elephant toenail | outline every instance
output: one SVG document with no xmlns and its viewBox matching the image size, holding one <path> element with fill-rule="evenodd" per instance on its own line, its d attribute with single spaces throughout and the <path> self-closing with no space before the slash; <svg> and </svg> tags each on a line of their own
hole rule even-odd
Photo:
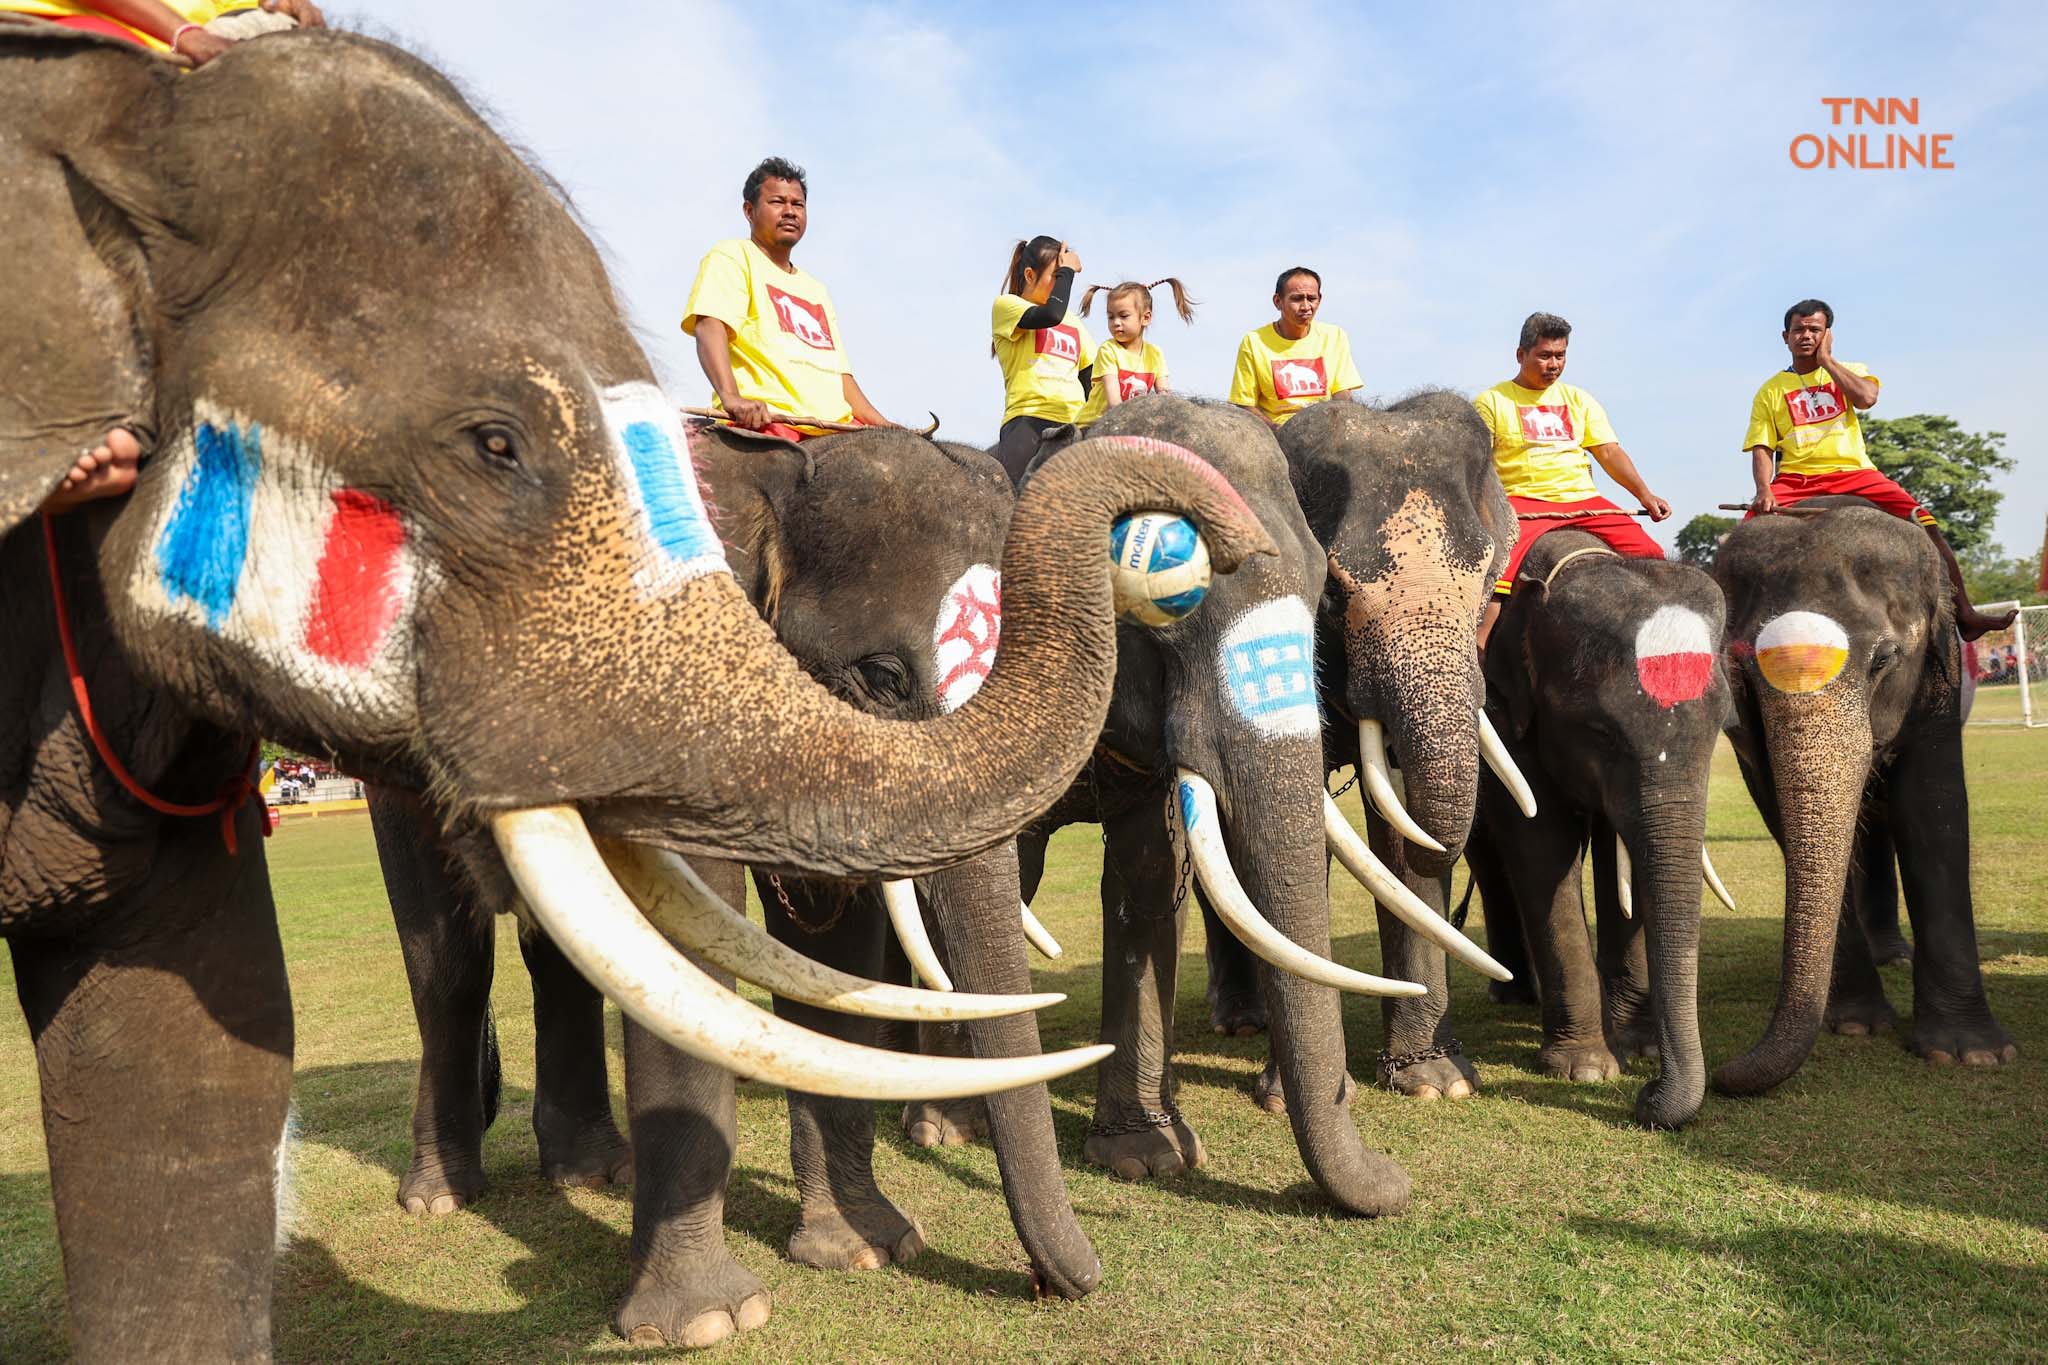
<svg viewBox="0 0 2048 1365">
<path fill-rule="evenodd" d="M 1951 1053 L 1938 1049 L 1930 1049 L 1926 1054 L 1926 1060 L 1932 1065 L 1945 1067 L 1954 1065 L 1956 1059 Z"/>
<path fill-rule="evenodd" d="M 706 1312 L 694 1319 L 685 1327 L 679 1344 L 687 1348 L 699 1348 L 716 1344 L 733 1334 L 735 1328 L 732 1316 L 723 1309 Z"/>
<path fill-rule="evenodd" d="M 1134 1158 L 1126 1157 L 1115 1161 L 1111 1170 L 1120 1178 L 1134 1181 L 1143 1179 L 1148 1173 L 1144 1163 Z"/>
<path fill-rule="evenodd" d="M 910 1260 L 926 1249 L 926 1242 L 920 1230 L 914 1226 L 896 1243 L 893 1253 L 896 1262 L 901 1263 Z"/>
<path fill-rule="evenodd" d="M 913 1144 L 921 1148 L 931 1148 L 940 1145 L 940 1136 L 938 1128 L 933 1123 L 921 1121 L 912 1125 L 908 1134 Z"/>
<path fill-rule="evenodd" d="M 443 1194 L 435 1197 L 431 1202 L 430 1211 L 433 1215 L 444 1215 L 454 1212 L 460 1207 L 460 1203 L 456 1196 L 449 1194 Z"/>
<path fill-rule="evenodd" d="M 1469 1097 L 1475 1093 L 1475 1088 L 1470 1082 L 1461 1077 L 1452 1082 L 1446 1092 L 1447 1098 L 1458 1099 Z"/>
<path fill-rule="evenodd" d="M 1997 1065 L 1999 1061 L 1998 1056 L 1989 1050 L 1980 1048 L 1967 1050 L 1963 1054 L 1961 1059 L 1964 1065 L 1974 1067 L 1988 1067 Z"/>
<path fill-rule="evenodd" d="M 888 1255 L 886 1251 L 872 1245 L 864 1247 L 849 1260 L 848 1269 L 857 1271 L 878 1269 L 888 1264 Z"/>
<path fill-rule="evenodd" d="M 739 1331 L 751 1331 L 763 1325 L 771 1314 L 771 1301 L 767 1293 L 756 1293 L 743 1300 L 733 1318 Z"/>
<path fill-rule="evenodd" d="M 633 1329 L 628 1338 L 629 1345 L 638 1348 L 660 1348 L 668 1345 L 665 1335 L 656 1327 L 650 1324 L 641 1324 Z"/>
<path fill-rule="evenodd" d="M 1410 1097 L 1417 1100 L 1432 1101 L 1442 1098 L 1442 1092 L 1433 1085 L 1424 1084 L 1409 1092 Z"/>
</svg>

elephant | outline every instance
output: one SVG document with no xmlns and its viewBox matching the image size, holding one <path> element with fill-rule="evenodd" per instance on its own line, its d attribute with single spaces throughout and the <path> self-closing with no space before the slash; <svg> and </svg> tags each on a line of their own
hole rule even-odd
<svg viewBox="0 0 2048 1365">
<path fill-rule="evenodd" d="M 258 733 L 435 800 L 479 834 L 500 901 L 517 892 L 573 962 L 664 1040 L 704 1059 L 800 1090 L 871 1095 L 986 1093 L 1069 1070 L 1072 1056 L 951 1062 L 848 1047 L 754 1009 L 689 965 L 605 873 L 592 831 L 627 861 L 720 855 L 786 871 L 850 877 L 930 873 L 1002 843 L 1068 786 L 1099 734 L 1116 666 L 1105 532 L 1120 514 L 1165 509 L 1193 517 L 1220 572 L 1278 549 L 1222 477 L 1187 452 L 1092 441 L 1061 453 L 1014 512 L 1002 562 L 1012 601 L 1004 652 L 976 700 L 939 719 L 904 725 L 851 709 L 808 678 L 750 605 L 709 529 L 674 405 L 663 398 L 591 244 L 553 190 L 424 62 L 360 35 L 313 29 L 239 46 L 189 76 L 135 48 L 33 21 L 0 19 L 0 229 L 37 247 L 0 265 L 10 324 L 0 330 L 0 604 L 12 646 L 0 669 L 0 917 L 37 1056 L 73 1346 L 80 1359 L 265 1359 L 292 1039 L 289 995 L 248 780 Z M 55 517 L 35 515 L 78 456 L 118 424 L 135 430 L 149 456 L 133 493 Z M 720 909 L 677 865 L 691 915 Z"/>
<path fill-rule="evenodd" d="M 1081 781 L 1018 841 L 1027 900 L 1042 876 L 1045 839 L 1062 824 L 1094 820 L 1103 826 L 1104 996 L 1102 1038 L 1118 1050 L 1098 1072 L 1095 1118 L 1084 1149 L 1087 1159 L 1129 1179 L 1174 1174 L 1203 1163 L 1203 1144 L 1174 1106 L 1173 1001 L 1187 893 L 1192 888 L 1221 921 L 1210 936 L 1241 938 L 1257 956 L 1257 986 L 1270 1015 L 1274 1075 L 1296 1099 L 1286 1107 L 1308 1172 L 1340 1210 L 1367 1215 L 1399 1213 L 1409 1199 L 1409 1177 L 1393 1160 L 1364 1148 L 1346 1109 L 1350 1094 L 1336 992 L 1420 994 L 1420 988 L 1330 964 L 1324 776 L 1312 603 L 1321 598 L 1326 560 L 1297 507 L 1285 462 L 1266 424 L 1231 407 L 1158 393 L 1120 404 L 1089 430 L 1098 438 L 1141 435 L 1200 448 L 1246 497 L 1285 552 L 1214 585 L 1199 614 L 1155 632 L 1123 627 L 1114 700 L 1097 751 Z M 1381 867 L 1375 890 L 1411 914 L 1429 914 Z"/>
<path fill-rule="evenodd" d="M 1759 1042 L 1715 1070 L 1713 1085 L 1728 1095 L 1757 1095 L 1785 1081 L 1803 1064 L 1823 1024 L 1839 1033 L 1873 1034 L 1892 1024 L 1850 868 L 1872 856 L 1858 849 L 1858 830 L 1882 830 L 1890 837 L 1913 934 L 1914 1022 L 1906 1046 L 1932 1063 L 1995 1066 L 2016 1060 L 2017 1048 L 1991 1012 L 1978 960 L 1970 880 L 1968 799 L 1962 757 L 1962 668 L 1949 582 L 1930 542 L 1917 527 L 1855 499 L 1812 499 L 1794 514 L 1750 518 L 1730 533 L 1715 556 L 1714 575 L 1727 600 L 1729 678 L 1735 706 L 1729 733 L 1745 783 L 1785 856 L 1785 924 L 1781 980 L 1773 1013 Z"/>
<path fill-rule="evenodd" d="M 1484 904 L 1490 949 L 1506 963 L 1532 960 L 1543 1007 L 1539 1069 L 1576 1080 L 1612 1079 L 1632 1055 L 1656 1055 L 1661 1073 L 1638 1092 L 1634 1116 L 1647 1128 L 1676 1128 L 1696 1117 L 1707 1084 L 1696 1007 L 1707 788 L 1714 747 L 1733 711 L 1720 651 L 1726 616 L 1720 592 L 1703 570 L 1665 560 L 1620 556 L 1584 532 L 1560 528 L 1533 543 L 1491 637 L 1485 662 L 1488 708 L 1535 797 L 1537 814 L 1528 818 L 1502 783 L 1488 776 L 1481 791 L 1481 825 L 1465 851 Z M 1599 950 L 1597 970 L 1587 939 L 1580 860 L 1591 839 Z"/>
<path fill-rule="evenodd" d="M 1370 848 L 1434 914 L 1445 908 L 1449 872 L 1465 845 L 1476 811 L 1481 758 L 1524 794 L 1528 788 L 1485 716 L 1476 638 L 1479 614 L 1517 536 L 1516 518 L 1493 468 L 1489 435 L 1468 400 L 1450 391 L 1425 389 L 1383 409 L 1357 404 L 1322 404 L 1298 414 L 1277 433 L 1301 510 L 1329 564 L 1317 617 L 1327 771 L 1352 766 L 1365 802 Z M 1472 1095 L 1479 1079 L 1449 1029 L 1446 948 L 1498 983 L 1511 975 L 1505 966 L 1456 937 L 1427 933 L 1391 914 L 1383 899 L 1379 919 L 1385 974 L 1427 986 L 1427 994 L 1383 999 L 1385 1043 L 1375 1072 L 1380 1085 L 1423 1100 Z M 1341 854 L 1351 828 L 1331 801 L 1328 830 Z M 1258 1092 L 1267 1108 L 1284 1107 L 1287 1097 L 1270 1075 Z M 1398 761 L 1406 799 L 1391 782 Z"/>
<path fill-rule="evenodd" d="M 693 432 L 697 466 L 729 559 L 752 600 L 813 677 L 836 694 L 874 714 L 918 719 L 965 703 L 988 670 L 1000 635 L 1000 585 L 994 573 L 1013 501 L 1002 467 L 978 450 L 881 430 L 794 444 L 712 429 Z M 522 932 L 519 943 L 533 979 L 537 1055 L 533 1118 L 544 1174 L 560 1183 L 603 1184 L 635 1174 L 632 1285 L 613 1319 L 616 1331 L 639 1344 L 705 1345 L 766 1320 L 766 1291 L 723 1250 L 721 1203 L 734 1148 L 732 1075 L 669 1049 L 626 1020 L 631 1147 L 611 1120 L 600 996 L 544 937 Z M 399 1204 L 417 1213 L 451 1213 L 482 1193 L 481 1141 L 496 1106 L 495 1042 L 487 1016 L 493 918 L 452 872 L 437 818 L 415 797 L 379 789 L 371 807 L 423 1041 L 412 1165 L 399 1186 Z M 788 1244 L 793 1259 L 822 1268 L 871 1268 L 916 1254 L 922 1233 L 874 1183 L 872 1103 L 790 1092 L 792 1157 L 803 1215 Z M 993 1136 L 1013 1216 L 1042 1291 L 1080 1298 L 1100 1281 L 1100 1264 L 1071 1211 L 1054 1141 L 1049 1097 L 1041 1085 L 992 1096 Z M 915 950 L 923 977 L 947 976 L 965 992 L 1021 998 L 1029 990 L 1014 849 L 1006 844 L 924 880 L 947 953 L 943 966 Z M 862 978 L 887 974 L 888 920 L 878 888 L 756 875 L 770 931 L 789 946 Z M 977 1057 L 1037 1054 L 1036 1021 L 1022 1012 L 962 1023 Z M 876 1022 L 778 997 L 777 1010 L 825 1034 L 872 1043 Z"/>
</svg>

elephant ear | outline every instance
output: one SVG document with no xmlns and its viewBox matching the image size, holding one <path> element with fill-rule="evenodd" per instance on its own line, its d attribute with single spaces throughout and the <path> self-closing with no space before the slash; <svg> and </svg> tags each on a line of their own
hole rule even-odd
<svg viewBox="0 0 2048 1365">
<path fill-rule="evenodd" d="M 783 588 L 794 570 L 784 529 L 792 503 L 815 472 L 813 456 L 802 444 L 784 441 L 761 441 L 719 426 L 693 425 L 687 429 L 691 453 L 713 524 L 726 548 L 729 565 L 756 608 L 772 626 L 775 622 Z"/>
<path fill-rule="evenodd" d="M 1498 700 L 1505 709 L 1511 733 L 1518 739 L 1526 738 L 1535 714 L 1535 660 L 1529 648 L 1528 613 L 1511 596 L 1497 619 L 1488 641 L 1485 674 L 1490 700 Z"/>
<path fill-rule="evenodd" d="M 0 326 L 0 535 L 33 514 L 79 456 L 118 424 L 134 428 L 147 448 L 155 426 L 147 265 L 142 246 L 146 223 L 162 221 L 145 207 L 157 194 L 150 150 L 165 113 L 164 82 L 176 78 L 173 68 L 128 45 L 36 21 L 0 21 L 0 183 L 0 242 L 0 299 L 6 299 L 5 324 Z"/>
</svg>

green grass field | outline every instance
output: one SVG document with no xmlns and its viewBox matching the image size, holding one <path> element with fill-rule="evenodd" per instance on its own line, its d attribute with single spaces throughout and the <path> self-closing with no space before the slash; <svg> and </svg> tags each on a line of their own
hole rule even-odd
<svg viewBox="0 0 2048 1365">
<path fill-rule="evenodd" d="M 1645 1134 L 1625 1122 L 1639 1077 L 1579 1086 L 1534 1075 L 1535 1012 L 1491 1006 L 1477 977 L 1453 968 L 1454 1020 L 1484 1087 L 1468 1102 L 1423 1104 L 1364 1089 L 1353 1112 L 1370 1144 L 1396 1155 L 1416 1180 L 1412 1210 L 1382 1223 L 1335 1218 L 1302 1173 L 1287 1125 L 1248 1102 L 1265 1040 L 1221 1041 L 1207 1031 L 1198 921 L 1183 960 L 1178 1019 L 1184 1111 L 1206 1139 L 1209 1167 L 1171 1184 L 1126 1185 L 1080 1162 L 1093 1082 L 1085 1073 L 1054 1088 L 1070 1191 L 1107 1274 L 1085 1302 L 1034 1304 L 987 1148 L 922 1151 L 908 1146 L 885 1105 L 876 1160 L 883 1187 L 923 1223 L 930 1250 L 907 1266 L 848 1276 L 805 1270 L 781 1255 L 796 1215 L 781 1095 L 745 1085 L 727 1240 L 775 1297 L 768 1326 L 719 1349 L 722 1360 L 1450 1358 L 1487 1350 L 1520 1359 L 2048 1359 L 2048 874 L 2041 809 L 2048 792 L 2048 733 L 2006 724 L 1969 730 L 1980 946 L 1992 1004 L 2023 1050 L 2018 1065 L 1996 1073 L 1930 1070 L 1889 1038 L 1824 1038 L 1798 1077 L 1764 1100 L 1710 1099 L 1697 1123 L 1680 1134 Z M 531 1001 L 512 935 L 501 925 L 495 1002 L 506 1062 L 506 1103 L 486 1146 L 492 1189 L 472 1210 L 427 1223 L 397 1209 L 394 1183 L 407 1160 L 417 1038 L 365 816 L 289 823 L 269 845 L 298 1015 L 296 1233 L 278 1268 L 276 1334 L 281 1357 L 309 1362 L 639 1359 L 605 1328 L 625 1276 L 629 1193 L 557 1190 L 539 1180 L 530 1122 Z M 1774 995 L 1779 947 L 1781 866 L 1724 747 L 1716 767 L 1710 845 L 1743 913 L 1708 906 L 1699 1005 L 1710 1064 L 1753 1042 Z M 64 1310 L 32 1055 L 20 1023 L 0 1032 L 0 1362 L 60 1357 Z M 1042 1019 L 1049 1047 L 1092 1040 L 1099 998 L 1095 831 L 1064 833 L 1036 908 L 1068 949 L 1037 981 L 1072 997 Z M 1379 949 L 1362 893 L 1340 880 L 1334 915 L 1340 960 L 1375 969 Z M 1381 1039 L 1377 1006 L 1353 1000 L 1346 1009 L 1354 1074 L 1367 1075 Z M 1979 716 L 2017 718 L 2017 696 L 1986 692 Z M 1911 1006 L 1906 969 L 1886 974 L 1902 1014 Z"/>
</svg>

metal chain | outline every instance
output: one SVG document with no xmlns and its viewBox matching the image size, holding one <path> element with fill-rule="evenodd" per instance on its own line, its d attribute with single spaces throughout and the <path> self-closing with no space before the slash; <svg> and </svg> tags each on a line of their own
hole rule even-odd
<svg viewBox="0 0 2048 1365">
<path fill-rule="evenodd" d="M 789 898 L 778 874 L 770 873 L 767 878 L 781 908 L 797 928 L 810 935 L 821 935 L 830 931 L 840 922 L 851 899 L 848 895 L 841 894 L 837 908 L 823 924 L 812 924 L 799 915 Z"/>
<path fill-rule="evenodd" d="M 1383 1049 L 1379 1054 L 1377 1067 L 1384 1077 L 1389 1077 L 1398 1072 L 1427 1061 L 1462 1055 L 1462 1048 L 1458 1039 L 1451 1037 L 1443 1044 L 1413 1052 L 1397 1055 Z"/>
<path fill-rule="evenodd" d="M 1330 794 L 1333 799 L 1340 797 L 1357 785 L 1362 767 L 1362 764 L 1354 767 L 1353 775 L 1341 786 Z"/>
<path fill-rule="evenodd" d="M 1170 849 L 1176 842 L 1180 845 L 1181 856 L 1172 903 L 1172 913 L 1178 914 L 1185 902 L 1190 882 L 1192 841 L 1185 830 L 1180 828 L 1178 817 L 1178 781 L 1167 788 L 1165 817 Z"/>
<path fill-rule="evenodd" d="M 1089 1126 L 1091 1135 L 1107 1137 L 1130 1135 L 1169 1127 L 1183 1121 L 1179 1111 L 1169 1102 L 1164 1110 L 1140 1108 L 1135 1117 L 1111 1122 L 1095 1121 Z"/>
</svg>

